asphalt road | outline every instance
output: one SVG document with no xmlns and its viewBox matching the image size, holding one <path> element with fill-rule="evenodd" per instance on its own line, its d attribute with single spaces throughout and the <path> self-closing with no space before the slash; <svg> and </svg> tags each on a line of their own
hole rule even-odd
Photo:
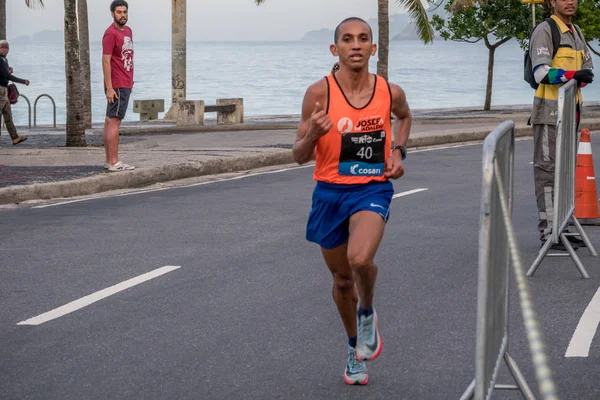
<svg viewBox="0 0 600 400">
<path fill-rule="evenodd" d="M 203 185 L 91 200 L 45 208 L 24 207 L 0 210 L 0 398 L 5 399 L 431 399 L 458 399 L 474 378 L 478 236 L 482 145 L 410 153 L 406 163 L 407 175 L 393 184 L 397 193 L 420 188 L 429 189 L 393 200 L 391 217 L 376 260 L 380 267 L 375 300 L 383 341 L 382 357 L 369 364 L 370 383 L 365 387 L 348 387 L 342 380 L 347 340 L 331 297 L 331 278 L 316 246 L 305 241 L 305 226 L 313 185 L 311 167 Z M 588 357 L 566 358 L 565 353 L 577 324 L 600 284 L 600 259 L 578 250 L 591 278 L 583 281 L 568 258 L 546 258 L 536 275 L 529 279 L 554 374 L 562 399 L 600 399 L 600 339 L 593 340 Z M 514 221 L 525 266 L 530 266 L 539 250 L 531 160 L 532 141 L 516 141 Z M 165 266 L 180 267 L 39 325 L 17 325 L 23 321 Z M 537 386 L 513 280 L 511 298 L 511 332 L 509 349 L 536 394 Z M 600 227 L 585 227 L 593 243 L 600 251 Z M 518 392 L 497 392 L 496 399 L 519 399 Z M 595 165 L 600 166 L 600 145 L 594 142 Z M 512 383 L 503 364 L 500 383 Z"/>
</svg>

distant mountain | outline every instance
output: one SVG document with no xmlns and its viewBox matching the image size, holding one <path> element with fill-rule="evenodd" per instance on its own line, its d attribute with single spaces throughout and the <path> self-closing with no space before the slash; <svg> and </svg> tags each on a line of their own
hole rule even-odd
<svg viewBox="0 0 600 400">
<path fill-rule="evenodd" d="M 305 41 L 320 42 L 329 41 L 333 41 L 334 31 L 326 28 L 321 28 L 323 29 L 310 31 L 303 36 L 301 40 Z"/>
<path fill-rule="evenodd" d="M 391 36 L 390 41 L 413 40 L 418 40 L 420 39 L 418 33 L 417 35 L 416 27 L 413 23 L 409 23 L 401 32 L 393 36 Z"/>
<path fill-rule="evenodd" d="M 25 35 L 23 36 L 21 36 L 13 38 L 9 41 L 13 44 L 20 44 L 27 43 L 31 42 L 31 38 L 29 36 Z"/>
<path fill-rule="evenodd" d="M 64 35 L 63 31 L 59 30 L 45 30 L 40 32 L 35 33 L 32 38 L 32 41 L 37 42 L 64 42 Z"/>
<path fill-rule="evenodd" d="M 402 31 L 394 35 L 390 34 L 390 41 L 411 40 L 420 40 L 419 36 L 416 29 L 416 25 L 412 22 L 408 22 L 405 27 Z M 443 18 L 445 18 L 445 12 L 443 9 L 443 5 L 447 2 L 444 0 L 442 6 L 438 7 L 431 6 L 427 11 L 427 14 L 430 21 L 434 15 L 439 15 Z"/>
<path fill-rule="evenodd" d="M 334 29 L 322 28 L 322 29 L 310 31 L 303 36 L 301 40 L 305 41 L 322 42 L 326 42 L 330 43 L 333 42 Z M 393 37 L 401 33 L 405 29 L 409 22 L 409 18 L 407 14 L 395 14 L 390 16 L 390 37 Z M 378 37 L 378 26 L 377 19 L 372 18 L 367 20 L 373 31 L 374 40 L 377 41 Z"/>
</svg>

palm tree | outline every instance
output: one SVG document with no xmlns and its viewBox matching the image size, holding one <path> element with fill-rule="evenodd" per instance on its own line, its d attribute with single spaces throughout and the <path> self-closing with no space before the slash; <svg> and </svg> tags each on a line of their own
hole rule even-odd
<svg viewBox="0 0 600 400">
<path fill-rule="evenodd" d="M 0 39 L 7 39 L 6 30 L 6 4 L 7 0 L 0 0 Z M 39 7 L 43 8 L 44 6 L 43 0 L 25 0 L 26 7 L 33 8 Z"/>
<path fill-rule="evenodd" d="M 77 0 L 64 0 L 64 21 L 65 55 L 66 95 L 67 108 L 66 129 L 66 146 L 86 146 L 85 131 L 86 124 L 85 115 L 85 106 L 83 100 L 83 94 L 81 84 L 81 79 L 82 75 L 81 71 L 80 48 L 79 34 L 77 14 Z"/>
<path fill-rule="evenodd" d="M 377 74 L 383 77 L 387 80 L 388 76 L 389 42 L 389 12 L 388 8 L 389 0 L 378 0 L 378 28 L 379 32 L 378 47 L 378 53 Z M 423 4 L 420 0 L 396 0 L 398 5 L 407 9 L 411 20 L 416 26 L 417 32 L 421 40 L 426 44 L 432 42 L 434 37 L 434 32 L 427 15 L 427 11 Z"/>
<path fill-rule="evenodd" d="M 387 80 L 388 78 L 389 41 L 389 0 L 378 0 L 378 51 L 377 74 L 381 76 Z"/>
<path fill-rule="evenodd" d="M 378 55 L 377 74 L 387 79 L 388 75 L 389 41 L 389 12 L 388 8 L 389 0 L 378 0 L 378 28 L 379 33 L 378 46 Z M 398 5 L 406 8 L 412 21 L 416 26 L 417 32 L 424 43 L 429 43 L 433 41 L 434 33 L 429 21 L 426 10 L 421 0 L 396 0 Z M 266 0 L 254 0 L 257 5 L 263 4 Z"/>
<path fill-rule="evenodd" d="M 77 0 L 77 14 L 80 51 L 81 79 L 83 102 L 84 111 L 83 112 L 86 128 L 92 128 L 91 79 L 90 54 L 89 27 L 88 26 L 88 13 L 87 0 Z"/>
</svg>

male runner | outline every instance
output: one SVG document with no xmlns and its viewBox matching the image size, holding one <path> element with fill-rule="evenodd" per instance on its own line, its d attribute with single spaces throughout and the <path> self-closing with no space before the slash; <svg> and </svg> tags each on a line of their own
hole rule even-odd
<svg viewBox="0 0 600 400">
<path fill-rule="evenodd" d="M 345 383 L 364 385 L 369 381 L 364 361 L 372 360 L 379 356 L 382 345 L 376 313 L 372 305 L 377 272 L 374 257 L 383 235 L 394 190 L 388 179 L 399 179 L 404 173 L 402 162 L 406 155 L 405 146 L 411 129 L 411 113 L 403 90 L 397 85 L 389 84 L 381 77 L 369 73 L 369 59 L 378 51 L 372 40 L 372 30 L 364 20 L 354 17 L 342 21 L 335 30 L 334 44 L 329 47 L 332 54 L 339 58 L 339 70 L 313 84 L 307 89 L 302 106 L 302 116 L 293 150 L 294 160 L 300 164 L 308 162 L 316 152 L 315 186 L 307 227 L 306 240 L 319 244 L 325 261 L 333 276 L 333 297 L 348 336 L 348 356 L 344 377 Z M 399 120 L 392 131 L 391 112 Z M 396 146 L 392 151 L 392 133 Z M 357 302 L 360 297 L 360 305 L 357 316 Z"/>
</svg>

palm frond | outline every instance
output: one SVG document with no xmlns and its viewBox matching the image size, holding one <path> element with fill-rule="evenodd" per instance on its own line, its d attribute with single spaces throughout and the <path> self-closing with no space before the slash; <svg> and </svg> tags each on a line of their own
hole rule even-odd
<svg viewBox="0 0 600 400">
<path fill-rule="evenodd" d="M 428 18 L 427 11 L 421 0 L 397 0 L 398 5 L 406 8 L 411 19 L 416 24 L 417 32 L 422 40 L 426 43 L 432 42 L 434 37 L 434 32 Z"/>
<path fill-rule="evenodd" d="M 30 8 L 34 9 L 39 7 L 40 8 L 44 8 L 45 6 L 43 2 L 43 0 L 25 0 L 25 3 L 28 8 Z M 260 0 L 263 1 L 265 0 Z"/>
</svg>

